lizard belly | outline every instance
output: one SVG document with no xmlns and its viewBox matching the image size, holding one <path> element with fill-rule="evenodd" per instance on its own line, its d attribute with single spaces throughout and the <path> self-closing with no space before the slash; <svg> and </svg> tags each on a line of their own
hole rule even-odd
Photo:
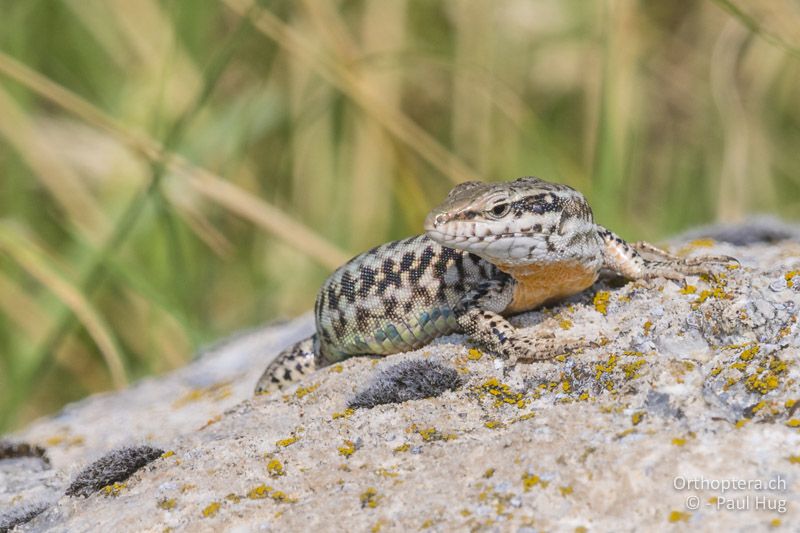
<svg viewBox="0 0 800 533">
<path fill-rule="evenodd" d="M 598 276 L 598 271 L 576 262 L 569 261 L 548 264 L 517 266 L 511 266 L 497 265 L 501 270 L 511 275 L 516 281 L 512 301 L 502 314 L 512 314 L 526 311 L 580 292 L 593 285 Z"/>
<path fill-rule="evenodd" d="M 455 316 L 449 307 L 442 306 L 433 308 L 429 311 L 421 311 L 413 316 L 408 316 L 399 321 L 382 320 L 373 322 L 368 330 L 363 332 L 350 331 L 339 345 L 325 347 L 326 357 L 330 362 L 338 361 L 356 355 L 387 355 L 417 349 L 427 344 L 439 336 L 446 335 L 457 331 L 458 327 Z"/>
</svg>

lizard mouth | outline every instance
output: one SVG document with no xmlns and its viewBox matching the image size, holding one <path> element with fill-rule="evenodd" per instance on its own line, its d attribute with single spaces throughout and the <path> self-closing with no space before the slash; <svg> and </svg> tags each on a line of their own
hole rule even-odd
<svg viewBox="0 0 800 533">
<path fill-rule="evenodd" d="M 521 241 L 527 239 L 543 238 L 544 234 L 540 232 L 528 231 L 520 231 L 501 233 L 488 233 L 485 235 L 479 235 L 475 234 L 469 235 L 453 233 L 446 233 L 437 229 L 433 229 L 426 231 L 429 237 L 440 244 L 457 248 L 463 248 L 468 249 L 474 246 L 484 244 L 490 244 L 498 241 L 519 239 Z"/>
<path fill-rule="evenodd" d="M 427 233 L 433 240 L 443 243 L 471 243 L 492 242 L 503 239 L 516 238 L 528 238 L 536 236 L 544 236 L 543 232 L 528 231 L 506 232 L 497 234 L 489 233 L 484 235 L 470 234 L 445 233 L 439 229 L 431 228 L 426 228 Z"/>
</svg>

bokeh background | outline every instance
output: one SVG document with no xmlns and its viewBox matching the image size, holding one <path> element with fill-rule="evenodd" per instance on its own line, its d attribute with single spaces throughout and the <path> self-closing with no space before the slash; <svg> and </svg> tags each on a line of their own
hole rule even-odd
<svg viewBox="0 0 800 533">
<path fill-rule="evenodd" d="M 714 220 L 734 221 L 754 212 L 773 212 L 792 219 L 800 213 L 800 4 L 795 0 L 689 0 L 656 2 L 625 0 L 129 0 L 0 0 L 0 430 L 12 428 L 73 400 L 185 364 L 200 347 L 237 330 L 296 315 L 312 307 L 317 287 L 328 273 L 349 256 L 381 242 L 420 232 L 424 215 L 455 183 L 467 179 L 501 180 L 531 174 L 570 184 L 588 195 L 598 219 L 627 238 L 656 240 L 693 225 Z"/>
</svg>

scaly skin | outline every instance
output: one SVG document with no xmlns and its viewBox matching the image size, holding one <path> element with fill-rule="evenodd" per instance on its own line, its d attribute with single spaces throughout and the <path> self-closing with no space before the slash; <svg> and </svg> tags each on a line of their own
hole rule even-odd
<svg viewBox="0 0 800 533">
<path fill-rule="evenodd" d="M 630 245 L 610 231 L 594 222 L 591 209 L 582 194 L 567 186 L 527 177 L 504 183 L 466 182 L 452 189 L 444 203 L 431 212 L 425 222 L 426 234 L 381 245 L 350 260 L 325 280 L 315 304 L 316 334 L 281 352 L 267 368 L 256 386 L 257 394 L 279 389 L 314 369 L 357 355 L 385 355 L 417 349 L 439 336 L 457 332 L 466 333 L 473 342 L 513 364 L 517 359 L 544 360 L 586 344 L 586 340 L 568 339 L 557 342 L 549 333 L 521 334 L 506 320 L 507 316 L 530 310 L 585 290 L 595 282 L 601 269 L 613 270 L 630 279 L 661 277 L 676 279 L 707 272 L 733 258 L 710 256 L 681 260 L 645 242 Z"/>
</svg>

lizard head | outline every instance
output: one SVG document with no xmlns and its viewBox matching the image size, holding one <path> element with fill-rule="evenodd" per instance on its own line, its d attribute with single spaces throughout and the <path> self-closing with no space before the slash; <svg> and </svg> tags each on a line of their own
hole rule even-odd
<svg viewBox="0 0 800 533">
<path fill-rule="evenodd" d="M 591 209 L 583 195 L 570 187 L 531 177 L 525 177 L 509 182 L 495 183 L 465 182 L 452 189 L 443 203 L 431 211 L 425 221 L 425 229 L 429 237 L 443 246 L 464 250 L 475 254 L 495 264 L 514 266 L 562 260 L 584 255 L 595 250 L 596 232 Z"/>
</svg>

